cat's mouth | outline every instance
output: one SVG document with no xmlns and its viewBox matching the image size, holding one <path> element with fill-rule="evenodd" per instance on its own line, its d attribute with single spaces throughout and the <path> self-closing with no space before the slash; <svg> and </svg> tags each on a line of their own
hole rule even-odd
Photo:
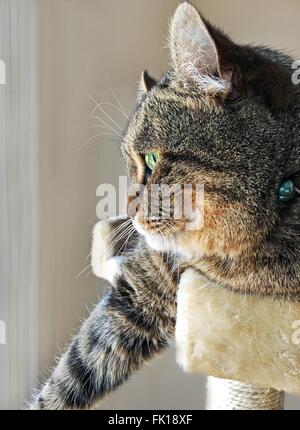
<svg viewBox="0 0 300 430">
<path fill-rule="evenodd" d="M 161 231 L 157 230 L 150 229 L 146 229 L 136 217 L 133 220 L 133 225 L 136 230 L 143 236 L 144 236 L 149 246 L 153 249 L 160 252 L 169 251 L 176 252 L 176 240 L 177 238 L 173 235 L 167 235 Z"/>
<path fill-rule="evenodd" d="M 154 226 L 150 220 L 146 224 L 140 221 L 138 216 L 135 216 L 132 222 L 134 227 L 137 231 L 140 234 L 144 237 L 148 245 L 154 250 L 158 252 L 169 253 L 180 256 L 185 260 L 189 260 L 201 258 L 203 254 L 199 246 L 196 234 L 191 240 L 191 236 L 180 230 L 173 225 L 164 225 L 162 222 Z"/>
</svg>

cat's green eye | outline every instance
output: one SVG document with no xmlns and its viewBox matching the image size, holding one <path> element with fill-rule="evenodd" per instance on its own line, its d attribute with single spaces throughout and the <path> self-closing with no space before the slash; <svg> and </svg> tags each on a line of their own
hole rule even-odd
<svg viewBox="0 0 300 430">
<path fill-rule="evenodd" d="M 151 152 L 146 154 L 145 157 L 145 162 L 148 167 L 151 171 L 153 171 L 157 162 L 159 158 L 159 154 L 157 151 L 153 151 Z"/>
<path fill-rule="evenodd" d="M 295 195 L 296 191 L 296 189 L 295 185 L 293 181 L 289 179 L 287 179 L 282 182 L 278 190 L 278 197 L 281 202 L 287 202 L 291 200 Z"/>
</svg>

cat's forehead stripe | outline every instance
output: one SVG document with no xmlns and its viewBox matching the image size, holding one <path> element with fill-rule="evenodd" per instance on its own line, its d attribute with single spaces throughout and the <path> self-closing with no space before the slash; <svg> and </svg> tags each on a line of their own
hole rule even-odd
<svg viewBox="0 0 300 430">
<path fill-rule="evenodd" d="M 180 105 L 185 107 L 191 110 L 205 110 L 203 111 L 210 110 L 208 111 L 214 110 L 218 108 L 215 97 L 210 97 L 205 94 L 197 94 L 197 97 L 192 97 L 186 93 L 179 83 L 177 83 L 177 86 L 173 85 L 173 91 L 168 90 L 159 88 L 155 93 L 155 98 L 156 96 L 158 102 L 173 102 Z M 174 92 L 177 88 L 178 92 Z M 180 95 L 180 91 L 182 92 Z"/>
<path fill-rule="evenodd" d="M 124 144 L 129 146 L 137 140 L 142 131 L 146 118 L 151 120 L 153 126 L 162 124 L 163 117 L 161 113 L 162 109 L 157 109 L 158 105 L 160 108 L 164 103 L 167 110 L 171 108 L 170 104 L 174 103 L 174 107 L 183 107 L 188 110 L 208 112 L 206 111 L 217 111 L 221 110 L 220 106 L 216 103 L 215 99 L 204 96 L 193 97 L 187 96 L 184 92 L 181 94 L 167 89 L 158 88 L 148 95 L 131 119 L 128 129 L 124 138 Z"/>
</svg>

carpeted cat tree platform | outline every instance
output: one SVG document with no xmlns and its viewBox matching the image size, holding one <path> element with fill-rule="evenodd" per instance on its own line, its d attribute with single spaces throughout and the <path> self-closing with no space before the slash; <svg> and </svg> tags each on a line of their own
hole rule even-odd
<svg viewBox="0 0 300 430">
<path fill-rule="evenodd" d="M 207 409 L 266 410 L 278 410 L 284 408 L 284 391 L 300 395 L 300 303 L 239 294 L 215 286 L 193 269 L 189 269 L 182 275 L 178 293 L 178 309 L 176 335 L 177 353 L 177 360 L 186 372 L 209 375 L 207 405 Z"/>
</svg>

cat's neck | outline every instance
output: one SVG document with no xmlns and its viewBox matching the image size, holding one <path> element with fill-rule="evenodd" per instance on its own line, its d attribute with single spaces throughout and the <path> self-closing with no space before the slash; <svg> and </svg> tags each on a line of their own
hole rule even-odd
<svg viewBox="0 0 300 430">
<path fill-rule="evenodd" d="M 253 255 L 238 257 L 205 256 L 200 259 L 186 263 L 186 267 L 191 267 L 200 273 L 204 281 L 212 283 L 216 286 L 232 290 L 238 293 L 254 295 L 260 295 L 289 300 L 300 301 L 300 265 L 298 256 L 300 251 L 299 248 L 292 253 L 285 253 L 284 250 L 270 253 L 263 249 L 261 253 L 256 253 Z M 286 255 L 289 256 L 287 260 Z"/>
</svg>

